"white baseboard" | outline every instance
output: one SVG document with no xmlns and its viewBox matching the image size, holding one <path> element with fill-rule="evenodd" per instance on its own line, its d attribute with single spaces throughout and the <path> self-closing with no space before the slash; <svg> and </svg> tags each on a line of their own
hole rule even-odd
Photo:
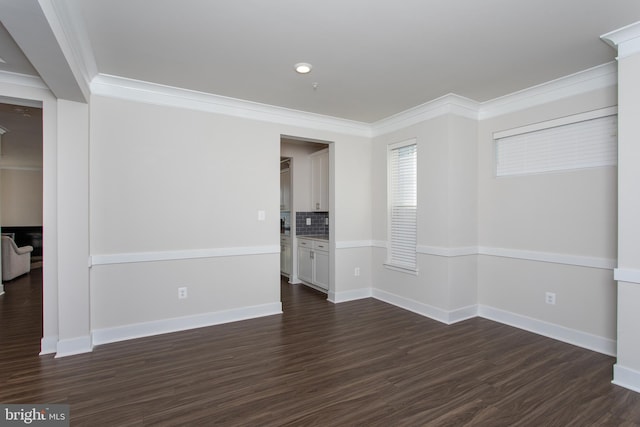
<svg viewBox="0 0 640 427">
<path fill-rule="evenodd" d="M 403 297 L 384 291 L 377 289 L 373 289 L 373 297 L 377 299 L 435 320 L 449 325 L 464 320 L 477 316 L 477 307 L 473 305 L 453 310 L 446 310 Z"/>
<path fill-rule="evenodd" d="M 372 297 L 372 292 L 371 288 L 363 288 L 347 291 L 338 292 L 330 291 L 327 298 L 330 302 L 337 303 L 345 302 L 350 301 Z"/>
<path fill-rule="evenodd" d="M 478 305 L 478 316 L 512 326 L 564 342 L 594 351 L 611 356 L 616 356 L 616 341 L 558 325 L 499 309 L 482 305 Z"/>
<path fill-rule="evenodd" d="M 449 311 L 449 320 L 448 324 L 452 324 L 476 317 L 477 317 L 478 307 L 477 305 L 469 305 L 471 306 L 464 307 L 457 309 Z"/>
<path fill-rule="evenodd" d="M 52 336 L 50 337 L 43 337 L 41 340 L 41 348 L 40 355 L 52 354 L 56 353 L 57 350 L 58 336 Z"/>
<path fill-rule="evenodd" d="M 403 297 L 374 288 L 372 295 L 375 298 L 393 305 L 449 325 L 475 317 L 481 317 L 521 329 L 597 352 L 612 356 L 616 356 L 616 341 L 577 330 L 558 325 L 510 312 L 483 305 L 472 305 L 453 310 L 446 310 Z M 640 376 L 637 384 L 640 384 Z"/>
<path fill-rule="evenodd" d="M 82 336 L 76 338 L 60 340 L 57 343 L 56 358 L 64 357 L 91 352 L 93 348 L 92 341 L 90 336 Z"/>
<path fill-rule="evenodd" d="M 93 344 L 98 345 L 150 336 L 210 326 L 278 314 L 282 314 L 282 303 L 273 303 L 222 311 L 148 322 L 126 325 L 110 328 L 97 329 L 92 332 Z"/>
<path fill-rule="evenodd" d="M 612 383 L 619 386 L 629 389 L 636 392 L 640 393 L 640 372 L 629 368 L 624 367 L 617 363 L 613 368 L 613 378 Z"/>
</svg>

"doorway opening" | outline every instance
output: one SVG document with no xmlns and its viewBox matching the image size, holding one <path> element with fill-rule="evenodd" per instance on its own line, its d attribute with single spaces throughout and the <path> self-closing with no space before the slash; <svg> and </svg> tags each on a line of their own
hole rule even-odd
<svg viewBox="0 0 640 427">
<path fill-rule="evenodd" d="M 0 265 L 2 272 L 2 283 L 0 287 L 2 310 L 0 327 L 3 339 L 9 337 L 19 337 L 21 345 L 27 355 L 39 354 L 43 332 L 42 322 L 43 304 L 43 280 L 42 275 L 43 251 L 43 129 L 42 108 L 29 101 L 11 100 L 11 102 L 0 102 L 0 227 L 2 234 L 2 251 L 0 255 Z"/>
<path fill-rule="evenodd" d="M 332 146 L 330 142 L 282 135 L 280 142 L 280 208 L 281 280 L 291 285 L 303 285 L 325 297 L 332 289 L 332 277 L 331 268 L 333 256 L 330 243 L 332 234 L 332 174 L 331 158 Z"/>
</svg>

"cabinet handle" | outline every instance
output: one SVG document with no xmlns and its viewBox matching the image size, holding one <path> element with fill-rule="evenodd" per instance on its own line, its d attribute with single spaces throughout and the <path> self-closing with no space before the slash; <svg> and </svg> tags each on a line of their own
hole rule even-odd
<svg viewBox="0 0 640 427">
<path fill-rule="evenodd" d="M 314 257 L 314 253 L 312 250 L 310 253 L 310 258 L 313 259 Z"/>
<path fill-rule="evenodd" d="M 316 210 L 319 210 L 319 202 L 316 202 Z"/>
</svg>

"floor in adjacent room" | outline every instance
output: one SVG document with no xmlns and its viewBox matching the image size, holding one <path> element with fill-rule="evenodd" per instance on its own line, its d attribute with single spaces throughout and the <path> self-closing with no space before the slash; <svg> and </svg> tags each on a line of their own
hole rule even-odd
<svg viewBox="0 0 640 427">
<path fill-rule="evenodd" d="M 93 353 L 57 359 L 51 355 L 38 356 L 41 327 L 41 268 L 5 284 L 6 294 L 0 297 L 0 403 L 70 403 L 72 426 L 187 425 L 264 426 L 296 425 L 341 426 L 439 426 L 448 425 L 509 426 L 640 426 L 640 394 L 611 384 L 613 358 L 480 318 L 448 326 L 376 300 L 366 299 L 335 305 L 325 300 L 326 296 L 307 287 L 281 282 L 284 314 L 95 347 Z"/>
</svg>

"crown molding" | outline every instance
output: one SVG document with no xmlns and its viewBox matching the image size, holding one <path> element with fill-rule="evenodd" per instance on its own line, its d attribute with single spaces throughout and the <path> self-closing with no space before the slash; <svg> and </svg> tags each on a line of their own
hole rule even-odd
<svg viewBox="0 0 640 427">
<path fill-rule="evenodd" d="M 42 172 L 43 168 L 42 166 L 22 166 L 0 165 L 0 170 L 4 170 L 23 171 L 38 171 Z"/>
<path fill-rule="evenodd" d="M 372 131 L 372 136 L 378 136 L 402 129 L 439 116 L 450 114 L 472 119 L 477 120 L 480 104 L 475 101 L 452 93 L 443 96 L 376 122 L 371 125 Z"/>
<path fill-rule="evenodd" d="M 483 120 L 518 111 L 599 89 L 617 85 L 617 62 L 611 62 L 572 74 L 481 103 L 455 94 L 448 94 L 442 97 L 376 122 L 371 125 L 373 137 L 399 130 L 426 120 L 432 119 L 440 115 L 451 114 L 477 120 Z"/>
<path fill-rule="evenodd" d="M 518 111 L 599 89 L 617 85 L 617 63 L 614 61 L 481 103 L 452 93 L 370 124 L 264 104 L 185 89 L 104 74 L 98 74 L 92 79 L 90 87 L 92 94 L 167 106 L 171 106 L 299 127 L 365 137 L 374 137 L 394 132 L 436 117 L 449 114 L 474 120 L 483 120 Z"/>
<path fill-rule="evenodd" d="M 612 31 L 601 36 L 601 39 L 606 43 L 618 50 L 618 55 L 617 60 L 640 52 L 640 21 L 636 22 L 616 30 Z"/>
<path fill-rule="evenodd" d="M 40 77 L 18 73 L 9 72 L 0 70 L 0 83 L 11 85 L 21 86 L 38 89 L 44 89 L 49 90 L 48 86 L 46 85 Z"/>
<path fill-rule="evenodd" d="M 481 103 L 478 119 L 483 120 L 541 105 L 573 96 L 603 88 L 617 85 L 617 63 L 613 61 L 525 89 Z"/>
<path fill-rule="evenodd" d="M 53 0 L 39 0 L 39 4 L 63 54 L 87 102 L 90 96 L 90 82 L 97 73 L 97 67 L 86 29 L 78 11 L 71 8 L 66 2 Z"/>
<path fill-rule="evenodd" d="M 366 137 L 371 137 L 370 124 L 332 117 L 243 100 L 153 83 L 104 74 L 99 74 L 91 81 L 91 93 L 98 95 L 138 101 L 152 104 L 178 107 L 256 120 L 321 130 Z"/>
</svg>

